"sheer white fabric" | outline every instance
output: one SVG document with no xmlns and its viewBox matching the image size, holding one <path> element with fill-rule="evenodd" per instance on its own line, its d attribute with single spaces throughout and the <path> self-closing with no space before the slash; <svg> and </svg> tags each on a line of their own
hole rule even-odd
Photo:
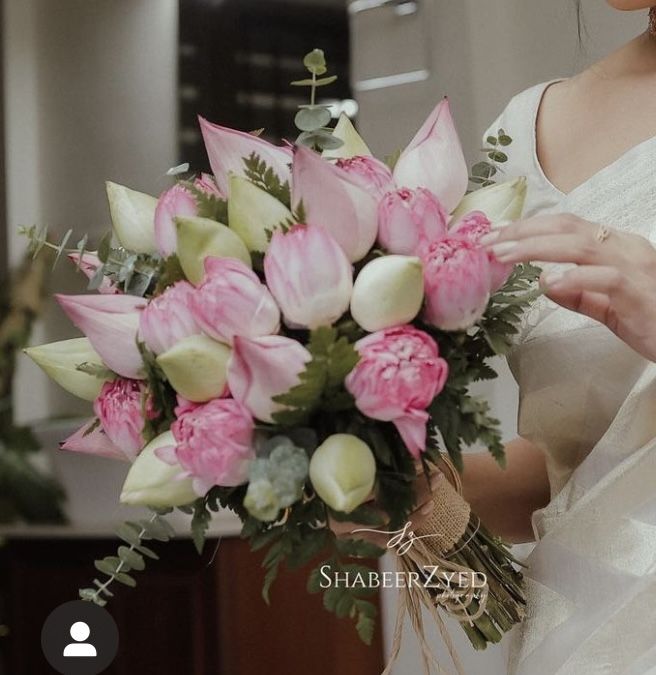
<svg viewBox="0 0 656 675">
<path fill-rule="evenodd" d="M 531 517 L 537 543 L 527 560 L 528 616 L 510 635 L 509 675 L 643 675 L 656 673 L 656 365 L 643 359 L 600 324 L 559 307 L 547 299 L 540 299 L 527 315 L 508 363 L 520 387 L 519 434 L 538 445 L 546 454 L 552 500 Z M 544 175 L 536 155 L 535 123 L 546 82 L 517 95 L 485 134 L 495 133 L 500 126 L 514 139 L 509 149 L 508 176 L 525 175 L 528 181 L 527 214 L 567 212 L 656 240 L 656 137 L 637 146 L 568 194 L 561 193 Z"/>
</svg>

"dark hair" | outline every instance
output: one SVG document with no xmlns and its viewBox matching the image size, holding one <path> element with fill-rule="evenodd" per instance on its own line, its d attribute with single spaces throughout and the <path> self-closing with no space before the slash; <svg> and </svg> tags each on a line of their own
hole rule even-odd
<svg viewBox="0 0 656 675">
<path fill-rule="evenodd" d="M 577 21 L 578 37 L 580 43 L 582 42 L 585 31 L 585 26 L 584 28 L 581 0 L 575 0 Z"/>
</svg>

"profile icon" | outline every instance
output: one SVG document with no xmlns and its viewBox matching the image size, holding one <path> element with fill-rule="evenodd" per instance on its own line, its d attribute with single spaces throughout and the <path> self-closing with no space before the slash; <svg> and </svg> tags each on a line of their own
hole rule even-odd
<svg viewBox="0 0 656 675">
<path fill-rule="evenodd" d="M 73 624 L 70 629 L 70 635 L 74 642 L 67 645 L 64 650 L 63 657 L 97 657 L 97 652 L 93 644 L 86 642 L 90 635 L 91 631 L 87 623 L 79 621 Z"/>
<path fill-rule="evenodd" d="M 55 672 L 64 675 L 99 675 L 105 672 L 114 660 L 118 652 L 119 636 L 117 625 L 107 609 L 89 601 L 77 600 L 67 602 L 54 609 L 48 616 L 43 625 L 41 635 L 41 645 L 45 659 Z"/>
</svg>

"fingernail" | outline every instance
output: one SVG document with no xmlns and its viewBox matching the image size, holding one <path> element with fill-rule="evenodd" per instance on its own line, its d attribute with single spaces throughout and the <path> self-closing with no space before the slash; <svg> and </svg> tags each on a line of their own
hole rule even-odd
<svg viewBox="0 0 656 675">
<path fill-rule="evenodd" d="M 483 236 L 482 236 L 479 242 L 482 246 L 486 246 L 490 245 L 497 240 L 500 234 L 500 230 L 493 230 Z"/>
<path fill-rule="evenodd" d="M 512 257 L 512 253 L 516 248 L 518 244 L 518 241 L 505 241 L 491 247 L 492 252 L 495 256 L 500 262 L 504 262 L 508 258 Z"/>
<path fill-rule="evenodd" d="M 565 274 L 561 271 L 553 271 L 548 273 L 544 277 L 543 282 L 546 287 L 550 287 L 556 284 L 562 280 Z"/>
<path fill-rule="evenodd" d="M 423 506 L 420 511 L 420 515 L 426 516 L 431 514 L 434 508 L 434 503 L 431 501 Z"/>
</svg>

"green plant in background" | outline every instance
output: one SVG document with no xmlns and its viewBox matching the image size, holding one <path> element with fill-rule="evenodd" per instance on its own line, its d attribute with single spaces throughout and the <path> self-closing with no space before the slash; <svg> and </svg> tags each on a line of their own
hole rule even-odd
<svg viewBox="0 0 656 675">
<path fill-rule="evenodd" d="M 54 480 L 39 470 L 34 460 L 41 447 L 29 427 L 16 425 L 13 418 L 12 387 L 17 353 L 27 344 L 33 324 L 39 313 L 42 305 L 47 259 L 42 257 L 34 261 L 26 261 L 16 273 L 11 283 L 0 284 L 0 374 L 0 522 L 20 521 L 56 523 L 65 521 L 62 505 L 65 497 L 62 489 Z"/>
</svg>

